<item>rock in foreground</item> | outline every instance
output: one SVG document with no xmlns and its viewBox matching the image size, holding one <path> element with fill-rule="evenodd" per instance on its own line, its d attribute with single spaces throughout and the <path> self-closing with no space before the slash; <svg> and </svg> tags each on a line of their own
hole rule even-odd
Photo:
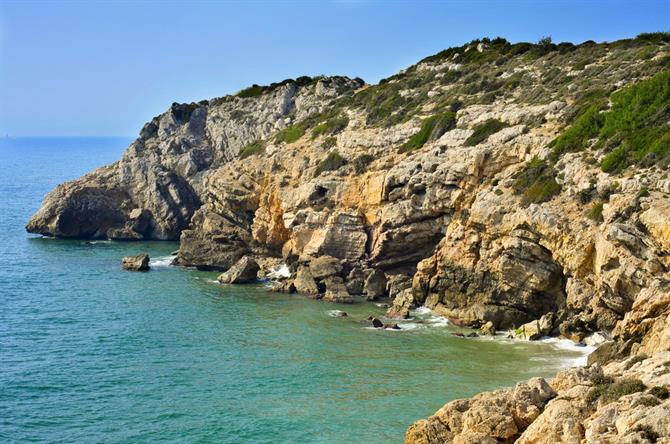
<svg viewBox="0 0 670 444">
<path fill-rule="evenodd" d="M 133 256 L 129 256 L 123 257 L 122 262 L 122 268 L 126 270 L 133 271 L 148 271 L 150 268 L 149 264 L 150 258 L 148 254 L 144 253 Z"/>
</svg>

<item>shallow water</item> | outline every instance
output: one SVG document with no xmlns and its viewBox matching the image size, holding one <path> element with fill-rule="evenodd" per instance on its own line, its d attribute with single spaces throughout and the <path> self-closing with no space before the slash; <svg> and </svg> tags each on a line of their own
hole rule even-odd
<svg viewBox="0 0 670 444">
<path fill-rule="evenodd" d="M 528 343 L 486 339 L 464 339 L 450 335 L 456 328 L 420 309 L 401 331 L 377 331 L 359 321 L 384 310 L 368 302 L 339 307 L 297 296 L 268 293 L 262 284 L 249 286 L 226 286 L 215 283 L 216 274 L 169 267 L 169 253 L 177 248 L 176 243 L 133 243 L 65 241 L 28 236 L 22 227 L 51 187 L 118 158 L 128 139 L 41 139 L 0 141 L 0 442 L 156 442 L 291 443 L 401 442 L 405 429 L 415 420 L 429 415 L 449 400 L 512 384 L 527 377 L 551 374 L 584 354 L 561 343 Z M 151 253 L 153 269 L 146 273 L 123 272 L 119 266 L 121 256 L 144 251 Z M 346 319 L 331 316 L 334 308 L 348 311 Z"/>
</svg>

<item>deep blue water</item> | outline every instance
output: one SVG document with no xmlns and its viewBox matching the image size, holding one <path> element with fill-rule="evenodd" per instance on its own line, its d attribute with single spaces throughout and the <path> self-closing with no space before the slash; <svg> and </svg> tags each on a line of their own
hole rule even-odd
<svg viewBox="0 0 670 444">
<path fill-rule="evenodd" d="M 27 138 L 0 141 L 0 442 L 211 443 L 372 443 L 401 442 L 406 428 L 415 420 L 432 414 L 448 400 L 515 383 L 530 376 L 551 374 L 579 354 L 544 343 L 512 343 L 483 339 L 467 340 L 451 336 L 452 328 L 424 313 L 400 332 L 371 330 L 358 321 L 382 309 L 366 302 L 343 308 L 351 314 L 345 319 L 329 316 L 334 306 L 301 297 L 268 293 L 261 285 L 229 287 L 214 283 L 216 274 L 167 266 L 170 252 L 178 247 L 175 243 L 127 243 L 54 240 L 27 235 L 23 227 L 42 199 L 54 186 L 117 159 L 131 140 L 122 138 Z M 155 266 L 147 273 L 123 272 L 119 266 L 122 255 L 149 251 Z"/>
</svg>

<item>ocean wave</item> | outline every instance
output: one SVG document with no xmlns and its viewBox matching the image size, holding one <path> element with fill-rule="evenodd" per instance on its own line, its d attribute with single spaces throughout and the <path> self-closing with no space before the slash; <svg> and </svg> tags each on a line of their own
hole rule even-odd
<svg viewBox="0 0 670 444">
<path fill-rule="evenodd" d="M 276 279 L 287 278 L 291 276 L 291 274 L 287 264 L 281 264 L 281 265 L 271 270 L 266 276 L 270 279 Z"/>
<path fill-rule="evenodd" d="M 151 259 L 149 263 L 150 267 L 155 268 L 165 268 L 171 266 L 173 261 L 175 258 L 175 256 L 171 255 L 167 256 L 162 256 Z"/>
</svg>

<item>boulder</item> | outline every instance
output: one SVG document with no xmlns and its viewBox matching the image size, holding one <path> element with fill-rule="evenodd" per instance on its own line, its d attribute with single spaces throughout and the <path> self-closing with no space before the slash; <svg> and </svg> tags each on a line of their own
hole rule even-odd
<svg viewBox="0 0 670 444">
<path fill-rule="evenodd" d="M 256 281 L 258 272 L 260 268 L 256 261 L 252 258 L 248 256 L 245 256 L 238 261 L 227 271 L 218 276 L 218 280 L 222 283 L 235 284 L 252 283 Z"/>
<path fill-rule="evenodd" d="M 320 293 L 317 284 L 310 271 L 308 267 L 303 266 L 298 269 L 295 278 L 293 282 L 295 289 L 298 293 L 314 296 L 318 295 Z"/>
<path fill-rule="evenodd" d="M 383 328 L 384 326 L 383 322 L 382 321 L 375 317 L 370 317 L 369 320 L 370 320 L 373 327 L 376 328 Z"/>
<path fill-rule="evenodd" d="M 388 324 L 384 324 L 384 329 L 388 329 L 399 330 L 401 329 L 399 325 L 396 323 L 390 323 Z"/>
<path fill-rule="evenodd" d="M 150 269 L 149 263 L 150 259 L 149 254 L 144 253 L 133 256 L 129 256 L 123 257 L 122 262 L 122 268 L 126 270 L 133 271 L 146 271 Z"/>
<path fill-rule="evenodd" d="M 349 293 L 353 295 L 359 295 L 363 293 L 364 286 L 365 282 L 365 274 L 360 267 L 354 267 L 350 272 L 347 277 L 346 285 Z"/>
<path fill-rule="evenodd" d="M 481 334 L 491 336 L 495 335 L 496 331 L 492 322 L 490 321 L 487 322 L 481 326 L 479 330 Z"/>
<path fill-rule="evenodd" d="M 334 277 L 329 277 L 324 280 L 324 284 L 326 289 L 323 300 L 327 302 L 343 303 L 350 304 L 354 302 L 352 297 L 348 293 L 343 281 L 342 277 L 332 276 Z"/>
<path fill-rule="evenodd" d="M 409 318 L 409 313 L 410 309 L 414 306 L 414 296 L 411 288 L 409 288 L 404 290 L 399 294 L 396 297 L 393 302 L 393 304 L 388 310 L 386 314 L 387 317 L 395 319 L 405 319 Z"/>
<path fill-rule="evenodd" d="M 366 299 L 372 301 L 386 294 L 386 288 L 387 280 L 385 275 L 383 271 L 379 269 L 374 269 L 368 276 L 365 282 L 363 291 L 366 296 Z"/>
<path fill-rule="evenodd" d="M 319 280 L 332 276 L 339 275 L 342 270 L 342 266 L 340 260 L 331 256 L 321 256 L 310 261 L 309 266 L 309 270 L 314 279 Z"/>
<path fill-rule="evenodd" d="M 554 313 L 549 313 L 542 316 L 540 319 L 532 321 L 523 325 L 515 330 L 515 335 L 519 338 L 527 340 L 536 340 L 551 333 L 553 327 Z"/>
</svg>

